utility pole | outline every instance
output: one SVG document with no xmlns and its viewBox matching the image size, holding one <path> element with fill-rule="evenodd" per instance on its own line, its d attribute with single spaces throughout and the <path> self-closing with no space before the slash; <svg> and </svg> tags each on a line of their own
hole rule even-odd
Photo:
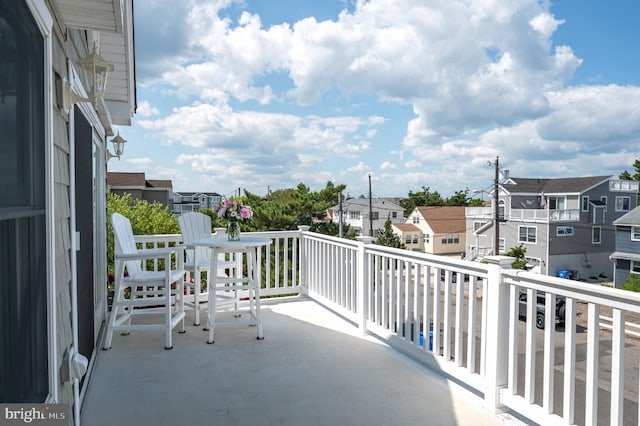
<svg viewBox="0 0 640 426">
<path fill-rule="evenodd" d="M 368 175 L 369 185 L 369 219 L 370 227 L 369 236 L 373 237 L 373 218 L 372 201 L 371 180 L 371 174 Z"/>
</svg>

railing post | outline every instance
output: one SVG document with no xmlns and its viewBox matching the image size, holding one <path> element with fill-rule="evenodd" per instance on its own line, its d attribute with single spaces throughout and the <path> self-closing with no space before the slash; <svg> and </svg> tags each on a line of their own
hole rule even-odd
<svg viewBox="0 0 640 426">
<path fill-rule="evenodd" d="M 307 271 L 307 264 L 308 260 L 306 252 L 306 245 L 304 239 L 304 232 L 308 232 L 310 230 L 310 226 L 302 225 L 297 227 L 300 232 L 299 243 L 299 269 L 300 273 L 299 278 L 300 292 L 302 296 L 307 296 L 309 291 Z"/>
<path fill-rule="evenodd" d="M 367 333 L 367 328 L 366 326 L 368 313 L 366 308 L 367 306 L 368 291 L 369 275 L 368 259 L 366 253 L 366 245 L 373 243 L 374 238 L 369 236 L 361 236 L 356 238 L 361 242 L 358 246 L 357 281 L 357 306 L 360 330 L 363 335 Z"/>
<path fill-rule="evenodd" d="M 517 326 L 517 324 L 509 324 L 509 287 L 502 282 L 502 269 L 511 269 L 512 257 L 504 256 L 489 256 L 484 259 L 489 263 L 487 294 L 482 297 L 487 297 L 487 327 L 486 343 L 485 364 L 485 405 L 487 409 L 493 412 L 501 411 L 502 405 L 500 398 L 500 390 L 508 385 L 508 335 L 510 326 Z"/>
</svg>

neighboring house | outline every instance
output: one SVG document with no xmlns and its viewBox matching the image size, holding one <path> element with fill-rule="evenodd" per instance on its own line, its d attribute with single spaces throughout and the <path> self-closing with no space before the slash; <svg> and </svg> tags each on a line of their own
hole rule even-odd
<svg viewBox="0 0 640 426">
<path fill-rule="evenodd" d="M 406 224 L 412 224 L 420 230 L 421 234 L 420 249 L 426 253 L 441 255 L 460 254 L 465 252 L 466 248 L 466 232 L 465 207 L 451 206 L 442 207 L 436 206 L 425 206 L 423 207 L 416 207 L 411 213 L 406 220 Z"/>
<path fill-rule="evenodd" d="M 398 235 L 405 246 L 409 250 L 423 252 L 422 237 L 422 231 L 414 225 L 406 223 L 398 223 L 392 225 L 394 233 Z"/>
<path fill-rule="evenodd" d="M 380 230 L 382 230 L 387 219 L 391 220 L 392 224 L 404 222 L 404 209 L 399 205 L 387 199 L 379 198 L 375 198 L 371 199 L 371 208 L 369 199 L 363 197 L 355 199 L 349 199 L 342 203 L 343 215 L 343 223 L 348 224 L 359 235 L 377 237 Z M 339 223 L 339 213 L 340 205 L 332 207 L 331 217 L 334 223 Z M 372 216 L 369 214 L 371 209 Z"/>
<path fill-rule="evenodd" d="M 65 367 L 72 364 L 81 368 L 85 357 L 92 368 L 102 324 L 107 313 L 106 216 L 106 169 L 108 140 L 116 133 L 115 126 L 129 126 L 136 109 L 132 0 L 18 0 L 0 2 L 0 41 L 2 48 L 0 75 L 0 133 L 2 182 L 0 198 L 0 272 L 0 403 L 69 403 L 71 410 L 68 425 L 77 422 L 88 378 Z M 104 96 L 92 96 L 93 79 L 85 75 L 78 63 L 78 58 L 87 58 L 94 48 L 114 69 L 109 75 Z M 79 100 L 73 93 L 93 100 Z"/>
<path fill-rule="evenodd" d="M 221 203 L 223 197 L 219 194 L 214 192 L 174 192 L 173 199 L 173 212 L 178 215 L 187 212 L 191 212 L 206 209 L 213 209 Z"/>
<path fill-rule="evenodd" d="M 611 277 L 614 270 L 608 256 L 615 251 L 615 241 L 613 222 L 637 206 L 638 182 L 617 180 L 612 176 L 594 176 L 590 177 L 547 179 L 510 178 L 499 185 L 498 218 L 499 254 L 521 245 L 525 248 L 528 265 L 543 274 L 555 276 L 561 274 L 565 277 L 570 270 L 572 279 L 580 279 L 603 275 Z M 466 208 L 468 258 L 478 258 L 495 252 L 495 205 L 489 208 Z"/>
<path fill-rule="evenodd" d="M 173 211 L 173 192 L 171 180 L 156 180 L 146 179 L 145 173 L 117 172 L 107 172 L 107 187 L 114 193 L 121 196 L 125 194 L 130 194 L 134 200 L 145 200 L 151 203 L 156 202 L 168 207 Z"/>
<path fill-rule="evenodd" d="M 615 228 L 615 252 L 609 257 L 614 263 L 614 283 L 615 287 L 622 287 L 631 274 L 635 274 L 640 275 L 640 207 L 636 207 L 635 209 L 613 221 Z"/>
</svg>

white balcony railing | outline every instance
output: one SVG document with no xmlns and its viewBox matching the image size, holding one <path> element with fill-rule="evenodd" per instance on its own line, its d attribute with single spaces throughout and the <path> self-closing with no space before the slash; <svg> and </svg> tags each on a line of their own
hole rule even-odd
<svg viewBox="0 0 640 426">
<path fill-rule="evenodd" d="M 461 382 L 484 397 L 486 408 L 491 411 L 509 409 L 538 424 L 623 424 L 638 424 L 638 342 L 625 341 L 625 315 L 640 315 L 640 294 L 510 269 L 511 257 L 488 257 L 488 265 L 370 244 L 367 239 L 353 241 L 302 231 L 258 233 L 275 241 L 260 257 L 263 272 L 263 295 L 304 293 L 358 325 L 364 333 L 374 334 L 395 348 Z M 544 331 L 536 329 L 536 317 L 542 308 L 535 303 L 539 292 L 544 292 L 544 312 L 554 312 L 557 298 L 565 298 L 566 323 L 564 328 L 556 328 L 554 315 L 546 315 Z M 179 242 L 179 236 L 148 236 L 138 238 L 147 242 L 157 239 L 169 243 Z M 600 312 L 612 316 L 610 331 L 599 327 Z M 521 293 L 528 295 L 525 303 L 518 300 Z M 520 321 L 520 312 L 526 312 L 525 321 Z"/>
<path fill-rule="evenodd" d="M 620 180 L 609 180 L 609 190 L 613 192 L 633 192 L 637 193 L 639 190 L 640 182 L 636 181 Z"/>
<path fill-rule="evenodd" d="M 551 222 L 576 222 L 580 220 L 580 210 L 576 209 L 558 210 L 534 209 L 509 209 L 506 219 L 511 221 L 534 222 L 546 223 Z M 477 219 L 493 219 L 493 214 L 491 208 L 466 208 L 466 217 Z"/>
</svg>

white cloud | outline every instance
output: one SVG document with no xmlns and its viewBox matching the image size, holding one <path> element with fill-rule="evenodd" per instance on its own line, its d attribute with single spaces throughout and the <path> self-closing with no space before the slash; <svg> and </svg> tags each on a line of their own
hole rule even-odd
<svg viewBox="0 0 640 426">
<path fill-rule="evenodd" d="M 159 114 L 159 110 L 154 106 L 149 103 L 148 101 L 144 100 L 137 104 L 137 114 L 141 116 L 142 117 L 148 117 L 152 116 L 157 115 Z"/>
<path fill-rule="evenodd" d="M 180 104 L 165 116 L 145 99 L 139 104 L 137 124 L 161 144 L 185 150 L 175 161 L 182 167 L 199 171 L 202 182 L 229 182 L 231 186 L 263 184 L 289 186 L 296 181 L 324 183 L 341 178 L 358 185 L 365 184 L 373 163 L 386 173 L 373 178 L 393 192 L 424 186 L 451 186 L 453 190 L 463 189 L 456 182 L 491 181 L 493 172 L 485 163 L 499 156 L 515 175 L 588 171 L 589 155 L 602 161 L 597 164 L 615 169 L 632 161 L 640 141 L 640 88 L 633 86 L 566 86 L 582 62 L 569 46 L 554 44 L 553 36 L 564 20 L 554 17 L 549 2 L 482 0 L 416 2 L 412 0 L 360 0 L 330 21 L 311 17 L 293 22 L 268 26 L 240 0 L 212 1 L 187 0 L 172 10 L 171 20 L 165 16 L 155 23 L 162 48 L 152 63 L 159 66 L 150 73 L 145 59 L 143 87 L 157 95 L 181 97 Z M 414 116 L 386 113 L 390 104 L 412 109 Z M 167 7 L 167 0 L 142 5 L 142 12 Z M 177 35 L 170 40 L 169 23 Z M 142 57 L 147 59 L 148 50 L 140 49 Z M 151 16 L 139 18 L 151 25 Z"/>
</svg>

